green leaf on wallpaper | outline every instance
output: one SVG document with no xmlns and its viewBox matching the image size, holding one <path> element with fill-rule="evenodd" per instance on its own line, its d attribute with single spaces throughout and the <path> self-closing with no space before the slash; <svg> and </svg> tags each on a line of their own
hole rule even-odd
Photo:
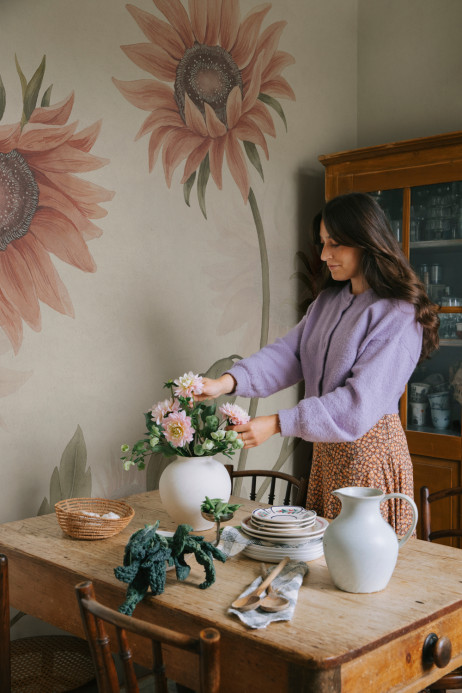
<svg viewBox="0 0 462 693">
<path fill-rule="evenodd" d="M 183 188 L 184 196 L 185 201 L 188 207 L 190 206 L 190 197 L 191 191 L 195 181 L 196 176 L 196 172 L 195 170 L 184 184 Z"/>
<path fill-rule="evenodd" d="M 207 219 L 205 199 L 205 193 L 210 173 L 209 157 L 208 153 L 201 163 L 199 169 L 197 187 L 198 199 L 201 210 L 206 220 Z"/>
<path fill-rule="evenodd" d="M 270 96 L 266 94 L 260 93 L 258 97 L 259 100 L 273 108 L 278 114 L 284 123 L 286 131 L 287 133 L 287 121 L 283 110 L 280 104 L 277 100 Z"/>
<path fill-rule="evenodd" d="M 264 182 L 264 175 L 260 157 L 256 146 L 253 142 L 243 141 L 244 148 L 249 159 L 252 164 L 256 169 L 259 173 Z"/>
<path fill-rule="evenodd" d="M 2 118 L 5 110 L 6 104 L 6 91 L 4 87 L 3 82 L 0 75 L 0 121 Z"/>
<path fill-rule="evenodd" d="M 36 106 L 39 93 L 42 85 L 46 64 L 46 56 L 44 55 L 41 63 L 27 85 L 24 95 L 24 114 L 27 122 Z"/>
<path fill-rule="evenodd" d="M 44 94 L 43 95 L 41 102 L 41 107 L 47 107 L 50 105 L 51 97 L 52 85 L 50 85 L 46 90 Z"/>
<path fill-rule="evenodd" d="M 16 67 L 20 80 L 22 91 L 22 95 L 24 100 L 24 98 L 25 93 L 27 86 L 27 80 L 19 64 L 19 62 L 16 55 L 15 56 L 15 61 Z"/>
<path fill-rule="evenodd" d="M 154 453 L 150 456 L 146 471 L 146 487 L 147 491 L 155 490 L 159 488 L 159 481 L 162 474 L 166 467 L 177 458 L 176 456 L 166 457 L 161 453 Z"/>
<path fill-rule="evenodd" d="M 62 455 L 59 468 L 55 467 L 52 474 L 50 482 L 50 497 L 49 502 L 45 497 L 37 515 L 53 512 L 55 503 L 62 499 L 81 497 L 90 497 L 92 484 L 90 468 L 86 469 L 87 457 L 87 450 L 82 430 L 80 426 L 78 425 L 74 435 L 67 445 Z"/>
</svg>

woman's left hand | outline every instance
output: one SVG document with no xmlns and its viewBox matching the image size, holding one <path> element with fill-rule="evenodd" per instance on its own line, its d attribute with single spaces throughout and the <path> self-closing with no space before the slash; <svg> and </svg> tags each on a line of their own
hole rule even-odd
<svg viewBox="0 0 462 693">
<path fill-rule="evenodd" d="M 239 433 L 239 437 L 244 443 L 244 448 L 250 448 L 258 446 L 264 442 L 273 435 L 280 432 L 279 418 L 277 414 L 257 417 L 244 424 L 226 427 L 229 430 L 234 430 Z"/>
</svg>

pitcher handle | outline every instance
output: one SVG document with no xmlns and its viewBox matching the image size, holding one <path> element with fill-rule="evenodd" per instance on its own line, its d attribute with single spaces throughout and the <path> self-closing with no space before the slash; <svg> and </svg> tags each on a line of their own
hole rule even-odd
<svg viewBox="0 0 462 693">
<path fill-rule="evenodd" d="M 405 494 L 399 493 L 391 493 L 385 495 L 381 502 L 389 499 L 396 498 L 401 498 L 407 501 L 411 506 L 412 511 L 413 515 L 413 519 L 410 528 L 402 538 L 398 540 L 399 548 L 401 548 L 408 540 L 410 538 L 416 527 L 418 518 L 418 512 L 417 507 L 415 503 L 412 498 Z"/>
</svg>

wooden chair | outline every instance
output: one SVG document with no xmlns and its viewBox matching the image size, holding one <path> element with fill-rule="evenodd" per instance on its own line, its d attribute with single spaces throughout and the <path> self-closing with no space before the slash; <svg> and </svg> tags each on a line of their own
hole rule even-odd
<svg viewBox="0 0 462 693">
<path fill-rule="evenodd" d="M 431 504 L 435 502 L 457 496 L 462 496 L 462 487 L 447 488 L 430 494 L 428 487 L 424 486 L 420 488 L 421 512 L 421 539 L 428 541 L 434 541 L 442 538 L 451 537 L 462 537 L 462 529 L 447 528 L 433 531 L 431 529 Z M 425 691 L 430 691 L 433 693 L 444 693 L 448 690 L 462 689 L 462 667 L 459 668 L 445 675 L 440 679 L 426 688 Z"/>
<path fill-rule="evenodd" d="M 95 679 L 90 650 L 85 640 L 68 635 L 46 635 L 22 638 L 10 641 L 9 583 L 8 574 L 8 560 L 4 554 L 0 554 L 0 692 L 5 693 L 21 693 L 25 691 L 37 693 L 76 691 L 82 686 Z"/>
<path fill-rule="evenodd" d="M 242 478 L 249 477 L 252 479 L 251 484 L 250 497 L 251 501 L 256 499 L 256 485 L 258 477 L 264 477 L 271 479 L 268 497 L 268 504 L 274 505 L 276 482 L 279 480 L 286 483 L 286 488 L 283 501 L 283 505 L 288 505 L 292 504 L 292 494 L 294 491 L 295 497 L 293 501 L 294 505 L 305 507 L 307 495 L 308 479 L 296 477 L 286 473 L 270 470 L 235 470 L 231 464 L 226 464 L 225 466 L 231 478 L 232 484 L 235 478 Z"/>
<path fill-rule="evenodd" d="M 220 685 L 220 634 L 215 628 L 207 628 L 201 631 L 197 637 L 187 635 L 122 614 L 96 601 L 92 581 L 79 583 L 75 588 L 86 635 L 92 654 L 99 690 L 108 693 L 119 693 L 120 688 L 116 668 L 111 654 L 110 641 L 104 623 L 110 623 L 116 630 L 118 647 L 123 667 L 126 693 L 140 693 L 134 669 L 134 665 L 127 635 L 127 631 L 151 640 L 153 665 L 151 673 L 154 679 L 153 691 L 157 693 L 167 693 L 167 679 L 165 675 L 162 653 L 162 644 L 197 654 L 199 662 L 200 693 L 218 693 Z"/>
</svg>

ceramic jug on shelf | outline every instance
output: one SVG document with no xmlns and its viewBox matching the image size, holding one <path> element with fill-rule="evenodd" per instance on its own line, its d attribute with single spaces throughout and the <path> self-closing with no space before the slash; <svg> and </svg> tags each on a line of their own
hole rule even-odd
<svg viewBox="0 0 462 693">
<path fill-rule="evenodd" d="M 330 575 L 335 585 L 342 590 L 354 593 L 369 593 L 382 590 L 387 586 L 395 567 L 399 550 L 409 539 L 416 527 L 418 512 L 415 503 L 409 496 L 399 493 L 384 494 L 382 490 L 368 487 L 348 487 L 331 492 L 342 501 L 341 513 L 327 527 L 323 539 L 325 558 Z M 412 523 L 405 535 L 398 540 L 395 531 L 383 518 L 380 511 L 380 503 L 393 498 L 402 499 L 410 504 L 413 516 Z"/>
</svg>

